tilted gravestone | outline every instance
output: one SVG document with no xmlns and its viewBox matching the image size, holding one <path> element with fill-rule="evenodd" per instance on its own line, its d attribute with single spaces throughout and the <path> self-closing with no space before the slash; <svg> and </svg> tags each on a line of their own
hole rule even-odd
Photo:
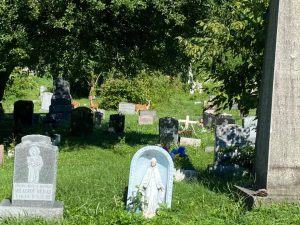
<svg viewBox="0 0 300 225">
<path fill-rule="evenodd" d="M 300 121 L 300 91 L 300 38 L 300 18 L 299 16 L 300 4 L 299 0 L 280 1 L 276 0 L 270 0 L 269 26 L 267 32 L 267 41 L 265 49 L 264 68 L 260 97 L 258 115 L 258 125 L 256 145 L 255 178 L 255 190 L 266 189 L 268 196 L 268 201 L 299 201 L 300 197 L 300 131 L 299 127 Z M 250 197 L 253 201 L 258 200 L 249 190 Z"/>
<path fill-rule="evenodd" d="M 128 187 L 127 202 L 127 210 L 132 211 L 136 213 L 142 211 L 143 215 L 148 218 L 155 216 L 157 209 L 163 204 L 170 208 L 171 207 L 173 183 L 174 167 L 173 162 L 171 157 L 167 151 L 160 147 L 154 146 L 148 146 L 143 148 L 136 152 L 131 161 L 129 183 Z M 142 193 L 144 197 L 142 202 L 135 203 L 134 198 L 140 193 Z"/>
<path fill-rule="evenodd" d="M 52 145 L 50 137 L 39 135 L 29 135 L 22 138 L 22 142 L 15 147 L 14 171 L 13 182 L 13 191 L 11 200 L 7 199 L 3 200 L 0 205 L 0 218 L 15 217 L 40 217 L 48 219 L 60 219 L 63 215 L 63 202 L 55 202 L 56 188 L 57 167 L 58 153 L 58 148 Z"/>
<path fill-rule="evenodd" d="M 110 130 L 114 133 L 120 134 L 124 133 L 125 127 L 125 115 L 113 114 L 114 115 L 110 115 L 109 126 L 109 130 Z"/>
<path fill-rule="evenodd" d="M 94 120 L 94 114 L 92 110 L 90 108 L 86 107 L 77 107 L 77 108 L 72 110 L 71 119 L 71 133 L 74 134 L 79 135 L 84 134 L 88 134 L 93 132 Z"/>
<path fill-rule="evenodd" d="M 31 126 L 33 121 L 33 117 L 34 105 L 32 101 L 19 100 L 14 103 L 14 123 L 15 129 L 20 129 L 24 126 Z"/>
<path fill-rule="evenodd" d="M 169 145 L 173 143 L 178 143 L 178 141 L 179 135 L 178 137 L 179 121 L 174 118 L 169 117 L 159 118 L 159 130 L 160 144 L 165 145 Z"/>
<path fill-rule="evenodd" d="M 128 114 L 132 115 L 135 114 L 135 104 L 131 103 L 127 103 L 123 102 L 121 103 L 119 103 L 118 110 L 118 111 L 120 114 L 124 114 L 124 115 Z"/>
<path fill-rule="evenodd" d="M 65 122 L 63 121 L 69 122 L 72 109 L 72 104 L 71 106 L 72 98 L 70 94 L 70 87 L 69 82 L 66 81 L 61 78 L 58 78 L 58 79 L 54 81 L 54 92 L 51 101 L 51 105 L 49 109 L 49 115 L 54 121 L 59 122 Z"/>
</svg>

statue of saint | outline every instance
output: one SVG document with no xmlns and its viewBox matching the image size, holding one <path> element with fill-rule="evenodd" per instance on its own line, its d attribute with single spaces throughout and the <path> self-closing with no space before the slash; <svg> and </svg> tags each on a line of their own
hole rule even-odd
<svg viewBox="0 0 300 225">
<path fill-rule="evenodd" d="M 43 166 L 43 161 L 41 156 L 40 155 L 40 149 L 36 146 L 34 146 L 29 149 L 29 155 L 31 155 L 27 157 L 28 171 L 28 183 L 39 183 L 39 175 L 40 171 Z"/>
<path fill-rule="evenodd" d="M 159 207 L 160 204 L 164 202 L 165 188 L 162 182 L 161 177 L 159 171 L 157 167 L 157 160 L 154 158 L 152 158 L 150 167 L 147 170 L 143 178 L 141 185 L 141 189 L 143 190 L 144 198 L 145 201 L 143 214 L 146 218 L 150 218 L 156 215 L 156 211 Z"/>
</svg>

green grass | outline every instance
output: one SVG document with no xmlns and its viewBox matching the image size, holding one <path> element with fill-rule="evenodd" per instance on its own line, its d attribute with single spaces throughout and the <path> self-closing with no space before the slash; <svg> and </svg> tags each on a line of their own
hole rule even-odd
<svg viewBox="0 0 300 225">
<path fill-rule="evenodd" d="M 68 130 L 61 130 L 62 140 L 59 156 L 56 199 L 65 202 L 64 219 L 60 224 L 169 224 L 173 225 L 180 224 L 260 224 L 300 224 L 300 204 L 281 204 L 260 208 L 249 212 L 245 210 L 239 198 L 234 194 L 233 185 L 238 184 L 243 185 L 245 181 L 239 178 L 230 178 L 210 175 L 206 171 L 207 166 L 213 162 L 213 153 L 208 153 L 204 151 L 205 146 L 213 144 L 213 131 L 197 134 L 202 140 L 202 146 L 198 148 L 186 147 L 194 168 L 200 172 L 198 179 L 174 184 L 172 203 L 172 209 L 162 209 L 154 219 L 148 220 L 136 215 L 127 213 L 124 208 L 126 196 L 126 188 L 128 184 L 130 164 L 131 158 L 137 150 L 146 145 L 158 143 L 158 122 L 149 126 L 138 126 L 137 121 L 137 115 L 126 116 L 126 132 L 124 138 L 109 135 L 105 131 L 108 121 L 107 114 L 101 129 L 95 130 L 92 135 L 79 137 L 70 136 Z M 157 106 L 158 117 L 167 116 L 173 116 L 179 119 L 184 119 L 186 115 L 190 115 L 191 119 L 196 120 L 200 115 L 202 110 L 201 105 L 195 105 L 193 101 L 199 101 L 184 93 L 175 93 L 169 102 Z M 6 159 L 4 166 L 0 167 L 0 200 L 11 196 L 12 188 L 13 159 Z M 39 219 L 29 220 L 8 220 L 0 222 L 0 224 L 56 224 Z M 3 135 L 8 131 L 11 124 L 7 123 L 1 125 L 0 130 L 4 130 Z M 80 99 L 80 103 L 89 102 L 85 99 Z M 115 113 L 111 111 L 107 113 Z"/>
</svg>

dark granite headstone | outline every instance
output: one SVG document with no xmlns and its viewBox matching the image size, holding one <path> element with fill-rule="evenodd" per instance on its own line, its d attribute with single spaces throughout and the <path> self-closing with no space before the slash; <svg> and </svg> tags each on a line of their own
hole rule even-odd
<svg viewBox="0 0 300 225">
<path fill-rule="evenodd" d="M 94 114 L 92 110 L 90 108 L 86 107 L 79 107 L 75 109 L 73 109 L 71 116 L 71 133 L 79 135 L 92 133 L 93 131 L 94 118 Z"/>
<path fill-rule="evenodd" d="M 52 120 L 56 122 L 66 121 L 67 123 L 70 119 L 70 116 L 72 111 L 72 107 L 71 102 L 72 102 L 72 98 L 70 94 L 70 87 L 69 83 L 61 78 L 58 78 L 58 79 L 54 81 L 54 92 L 51 101 L 51 105 L 49 109 L 49 115 L 50 119 L 48 120 Z"/>
<path fill-rule="evenodd" d="M 169 117 L 159 118 L 159 128 L 160 144 L 165 145 L 169 145 L 172 143 L 178 143 L 178 135 L 179 121 L 174 118 Z"/>
<path fill-rule="evenodd" d="M 235 124 L 235 119 L 231 116 L 233 115 L 227 114 L 219 114 L 221 115 L 217 116 L 216 121 L 215 120 L 216 125 L 222 125 L 231 124 Z"/>
<path fill-rule="evenodd" d="M 111 130 L 115 133 L 120 134 L 124 132 L 125 126 L 125 115 L 115 114 L 111 115 L 110 114 L 109 126 L 109 130 Z"/>
<path fill-rule="evenodd" d="M 32 101 L 19 100 L 14 103 L 14 124 L 16 129 L 21 128 L 24 126 L 31 126 L 33 121 L 33 117 L 34 105 Z"/>
<path fill-rule="evenodd" d="M 208 128 L 212 128 L 215 124 L 216 116 L 216 114 L 214 110 L 205 110 L 203 113 L 203 123 L 204 127 Z"/>
</svg>

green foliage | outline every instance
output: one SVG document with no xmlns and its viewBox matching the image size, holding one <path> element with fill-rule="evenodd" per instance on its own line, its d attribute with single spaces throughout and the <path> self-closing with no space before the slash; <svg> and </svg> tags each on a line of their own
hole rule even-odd
<svg viewBox="0 0 300 225">
<path fill-rule="evenodd" d="M 135 196 L 131 196 L 127 199 L 130 201 L 130 204 L 127 206 L 130 211 L 130 212 L 140 214 L 142 213 L 143 207 L 147 205 L 147 203 L 144 199 L 143 193 L 143 189 L 142 191 L 139 186 L 136 186 L 136 192 Z"/>
<path fill-rule="evenodd" d="M 122 102 L 128 102 L 137 103 L 142 102 L 144 101 L 143 97 L 140 93 L 140 91 L 139 87 L 135 86 L 133 81 L 121 78 L 119 79 L 110 79 L 105 82 L 101 87 L 102 104 L 103 108 L 108 109 L 115 109 L 117 108 L 119 103 Z"/>
<path fill-rule="evenodd" d="M 27 96 L 28 92 L 33 92 L 31 91 L 39 90 L 39 87 L 37 82 L 34 76 L 28 71 L 23 70 L 17 67 L 11 75 L 9 81 L 8 81 L 5 93 L 5 100 L 12 99 L 23 99 Z"/>
<path fill-rule="evenodd" d="M 257 107 L 258 97 L 258 89 L 261 78 L 263 60 L 265 16 L 269 0 L 258 0 L 244 1 L 246 0 L 216 1 L 212 0 L 207 2 L 207 9 L 210 15 L 206 18 L 198 21 L 196 36 L 188 38 L 180 37 L 179 39 L 186 52 L 186 54 L 193 58 L 194 66 L 198 71 L 205 71 L 210 79 L 216 84 L 212 89 L 217 95 L 215 103 L 224 108 L 231 107 L 235 101 L 246 114 L 249 109 L 253 109 Z"/>
<path fill-rule="evenodd" d="M 141 72 L 137 77 L 132 79 L 118 78 L 111 78 L 105 81 L 100 88 L 100 95 L 102 99 L 102 106 L 107 109 L 117 109 L 119 102 L 129 102 L 141 104 L 146 104 L 148 99 L 151 101 L 151 107 L 154 108 L 158 104 L 165 103 L 167 104 L 174 95 L 174 91 L 180 93 L 183 91 L 182 85 L 180 79 L 176 77 L 170 77 L 158 72 L 149 73 Z"/>
<path fill-rule="evenodd" d="M 236 164 L 242 166 L 246 168 L 252 169 L 253 165 L 254 165 L 255 153 L 255 149 L 253 146 L 249 145 L 246 145 L 240 148 L 232 147 L 220 149 L 219 152 L 227 155 L 230 156 L 226 158 L 227 162 L 232 164 Z"/>
</svg>

